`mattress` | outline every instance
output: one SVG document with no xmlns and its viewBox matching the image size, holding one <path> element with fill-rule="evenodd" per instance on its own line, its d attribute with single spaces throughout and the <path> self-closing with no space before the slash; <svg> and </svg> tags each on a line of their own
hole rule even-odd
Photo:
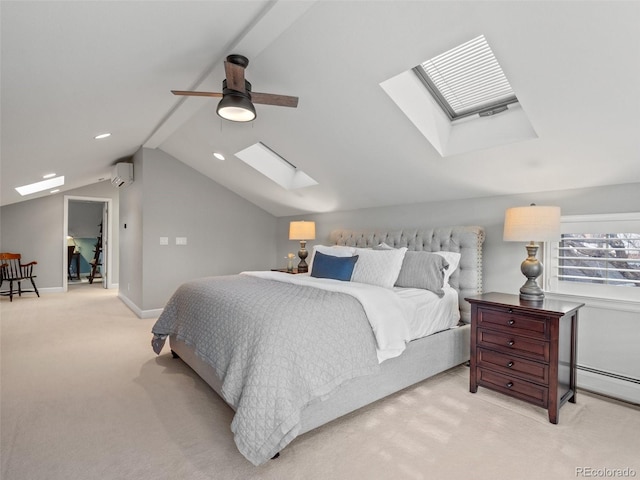
<svg viewBox="0 0 640 480">
<path fill-rule="evenodd" d="M 392 290 L 403 300 L 402 301 L 412 306 L 408 310 L 407 317 L 410 333 L 410 340 L 414 340 L 420 338 L 445 330 L 456 327 L 460 320 L 460 313 L 458 307 L 458 294 L 456 290 L 449 286 L 444 286 L 444 296 L 441 298 L 434 293 L 428 290 L 412 288 L 400 288 L 396 287 Z"/>
</svg>

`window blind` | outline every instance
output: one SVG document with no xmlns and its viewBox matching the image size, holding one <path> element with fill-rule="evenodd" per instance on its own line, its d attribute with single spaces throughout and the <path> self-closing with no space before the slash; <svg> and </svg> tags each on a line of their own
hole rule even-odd
<svg viewBox="0 0 640 480">
<path fill-rule="evenodd" d="M 563 235 L 558 248 L 558 280 L 563 281 L 579 282 L 623 286 L 640 286 L 640 234 L 634 233 L 572 233 Z"/>
<path fill-rule="evenodd" d="M 480 35 L 472 40 L 444 53 L 426 61 L 414 69 L 451 119 L 457 118 L 507 105 L 518 101 L 510 84 L 487 42 L 484 36 Z"/>
</svg>

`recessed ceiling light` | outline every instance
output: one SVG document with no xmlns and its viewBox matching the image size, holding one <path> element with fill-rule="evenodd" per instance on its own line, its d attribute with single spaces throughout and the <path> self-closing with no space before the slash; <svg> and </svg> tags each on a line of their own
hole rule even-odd
<svg viewBox="0 0 640 480">
<path fill-rule="evenodd" d="M 94 139 L 101 139 L 106 138 L 112 135 L 110 134 L 112 133 L 104 133 L 95 136 Z"/>
<path fill-rule="evenodd" d="M 221 161 L 225 160 L 225 158 L 221 153 L 215 152 L 214 151 L 213 156 L 216 158 Z"/>
<path fill-rule="evenodd" d="M 46 180 L 15 188 L 22 196 L 31 194 L 51 189 L 52 188 L 64 185 L 64 176 L 61 176 Z"/>
<path fill-rule="evenodd" d="M 56 176 L 56 174 L 54 173 L 48 173 L 50 174 L 43 175 L 43 179 L 48 179 Z"/>
</svg>

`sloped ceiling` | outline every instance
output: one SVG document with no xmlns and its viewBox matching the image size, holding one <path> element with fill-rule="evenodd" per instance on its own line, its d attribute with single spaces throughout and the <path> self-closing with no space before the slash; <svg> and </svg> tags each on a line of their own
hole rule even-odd
<svg viewBox="0 0 640 480">
<path fill-rule="evenodd" d="M 110 165 L 141 147 L 159 148 L 277 216 L 454 199 L 640 182 L 639 140 L 640 74 L 640 2 L 341 1 L 89 2 L 26 2 L 1 2 L 2 40 L 2 205 L 23 200 L 13 187 L 35 181 L 50 171 L 65 175 L 70 189 L 109 177 Z M 479 34 L 485 34 L 539 138 L 442 158 L 379 86 L 381 82 Z M 301 98 L 297 109 L 257 105 L 258 119 L 247 125 L 221 120 L 215 113 L 216 99 L 173 97 L 171 89 L 220 91 L 226 54 L 242 53 L 251 59 L 246 74 L 255 91 L 295 95 Z M 259 140 L 320 182 L 315 186 L 287 192 L 233 156 Z M 106 130 L 112 137 L 97 142 L 93 136 Z M 222 162 L 211 157 L 215 150 L 228 158 Z"/>
</svg>

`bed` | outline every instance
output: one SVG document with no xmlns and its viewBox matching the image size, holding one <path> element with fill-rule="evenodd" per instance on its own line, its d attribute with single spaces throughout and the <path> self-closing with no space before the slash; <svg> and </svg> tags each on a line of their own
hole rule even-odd
<svg viewBox="0 0 640 480">
<path fill-rule="evenodd" d="M 483 228 L 475 226 L 450 227 L 401 229 L 393 231 L 333 231 L 326 247 L 315 247 L 310 272 L 321 272 L 322 253 L 351 249 L 351 255 L 344 253 L 335 256 L 360 257 L 354 261 L 355 267 L 369 265 L 364 259 L 384 255 L 370 252 L 383 250 L 385 258 L 408 258 L 408 252 L 437 252 L 447 266 L 452 257 L 458 264 L 454 271 L 444 270 L 445 280 L 441 294 L 421 293 L 416 289 L 357 283 L 355 269 L 351 282 L 274 272 L 245 272 L 239 275 L 194 280 L 181 286 L 172 297 L 154 327 L 152 345 L 158 355 L 168 337 L 172 354 L 186 363 L 236 411 L 231 427 L 238 450 L 253 464 L 260 465 L 276 455 L 296 437 L 357 409 L 469 360 L 470 306 L 463 298 L 482 292 L 482 260 Z M 417 327 L 412 323 L 406 300 L 402 296 L 432 299 L 433 306 L 453 302 L 456 322 L 453 326 Z M 403 315 L 404 321 L 387 321 Z M 374 273 L 376 281 L 385 275 Z"/>
</svg>

